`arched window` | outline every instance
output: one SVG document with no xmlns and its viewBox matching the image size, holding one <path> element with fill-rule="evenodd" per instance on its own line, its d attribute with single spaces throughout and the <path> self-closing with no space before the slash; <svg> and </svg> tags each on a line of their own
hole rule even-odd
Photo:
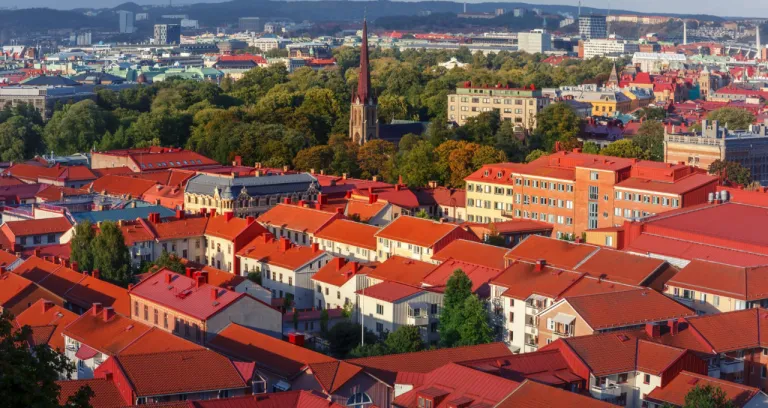
<svg viewBox="0 0 768 408">
<path fill-rule="evenodd" d="M 349 407 L 363 407 L 373 403 L 371 399 L 366 393 L 357 393 L 348 398 L 346 405 Z"/>
</svg>

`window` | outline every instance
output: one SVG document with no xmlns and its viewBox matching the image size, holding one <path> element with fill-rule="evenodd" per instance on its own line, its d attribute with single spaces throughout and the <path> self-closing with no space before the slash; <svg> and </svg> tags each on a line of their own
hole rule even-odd
<svg viewBox="0 0 768 408">
<path fill-rule="evenodd" d="M 589 186 L 589 199 L 592 200 L 597 200 L 599 195 L 598 187 L 596 186 Z"/>
<path fill-rule="evenodd" d="M 761 378 L 766 379 L 764 378 L 768 377 L 768 368 L 764 365 L 762 366 L 761 367 Z"/>
<path fill-rule="evenodd" d="M 156 326 L 159 322 L 159 313 L 157 309 L 154 309 L 153 313 L 154 315 L 154 323 Z"/>
<path fill-rule="evenodd" d="M 702 303 L 706 303 L 707 299 L 707 294 L 705 293 L 700 293 L 700 302 Z"/>
<path fill-rule="evenodd" d="M 380 333 L 384 331 L 383 327 L 383 323 L 377 322 L 376 325 L 376 332 L 378 332 Z"/>
<path fill-rule="evenodd" d="M 644 374 L 643 380 L 644 384 L 649 384 L 650 382 L 650 377 L 652 377 L 648 374 Z"/>
<path fill-rule="evenodd" d="M 167 329 L 168 327 L 168 317 L 167 313 L 164 313 L 163 318 L 163 327 Z"/>
<path fill-rule="evenodd" d="M 134 301 L 134 316 L 138 317 L 139 315 L 139 305 L 137 301 Z"/>
<path fill-rule="evenodd" d="M 550 318 L 548 318 L 547 321 L 547 329 L 551 331 L 553 331 L 555 328 L 555 321 Z"/>
<path fill-rule="evenodd" d="M 714 306 L 719 306 L 720 300 L 719 296 L 715 295 L 713 297 L 713 302 Z"/>
<path fill-rule="evenodd" d="M 380 315 L 383 315 L 384 311 L 383 306 L 384 305 L 378 304 L 376 306 L 376 313 Z"/>
<path fill-rule="evenodd" d="M 346 405 L 349 407 L 366 405 L 368 404 L 372 404 L 371 398 L 365 393 L 356 393 L 348 398 Z"/>
<path fill-rule="evenodd" d="M 590 174 L 590 180 L 598 180 L 599 178 L 599 173 L 595 171 L 591 171 Z"/>
<path fill-rule="evenodd" d="M 146 305 L 144 305 L 144 320 L 147 321 L 149 320 L 149 315 L 148 306 Z"/>
<path fill-rule="evenodd" d="M 613 236 L 609 236 L 611 235 L 605 237 L 605 246 L 612 246 L 613 244 Z"/>
</svg>

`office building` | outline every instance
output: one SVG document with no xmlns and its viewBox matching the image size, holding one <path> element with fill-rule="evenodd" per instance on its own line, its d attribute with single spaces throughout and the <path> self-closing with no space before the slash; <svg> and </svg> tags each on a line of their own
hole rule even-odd
<svg viewBox="0 0 768 408">
<path fill-rule="evenodd" d="M 639 52 L 640 48 L 638 43 L 625 40 L 607 39 L 590 39 L 582 43 L 583 49 L 583 59 L 589 59 L 595 57 L 618 56 L 634 55 L 634 54 Z"/>
<path fill-rule="evenodd" d="M 700 133 L 676 133 L 674 129 L 670 132 L 665 131 L 664 148 L 665 162 L 670 163 L 683 162 L 702 169 L 708 169 L 713 162 L 717 160 L 737 162 L 751 171 L 752 178 L 764 185 L 768 184 L 768 120 L 760 125 L 752 125 L 748 131 L 730 131 L 725 127 L 720 126 L 720 122 L 704 120 L 702 124 L 702 129 Z"/>
<path fill-rule="evenodd" d="M 541 29 L 537 29 L 529 32 L 521 32 L 517 34 L 518 40 L 518 47 L 519 51 L 526 52 L 531 54 L 538 53 L 543 53 L 552 50 L 552 39 L 550 34 Z"/>
<path fill-rule="evenodd" d="M 134 13 L 129 11 L 125 11 L 121 10 L 122 11 L 118 11 L 119 23 L 119 27 L 120 33 L 133 33 L 134 29 Z"/>
<path fill-rule="evenodd" d="M 460 125 L 464 125 L 467 119 L 485 112 L 495 111 L 499 113 L 502 120 L 512 121 L 515 126 L 529 130 L 536 129 L 536 115 L 549 104 L 549 98 L 542 96 L 542 90 L 511 88 L 507 85 L 503 86 L 473 85 L 470 81 L 457 86 L 456 93 L 448 95 L 448 119 Z"/>
<path fill-rule="evenodd" d="M 176 24 L 155 24 L 154 27 L 154 33 L 153 44 L 158 45 L 180 44 L 180 25 Z"/>
<path fill-rule="evenodd" d="M 580 36 L 586 39 L 596 39 L 607 38 L 607 25 L 606 16 L 596 15 L 579 16 L 579 32 Z"/>
<path fill-rule="evenodd" d="M 243 31 L 260 32 L 264 32 L 264 23 L 266 22 L 259 17 L 240 17 L 238 21 L 238 26 L 239 30 Z"/>
</svg>

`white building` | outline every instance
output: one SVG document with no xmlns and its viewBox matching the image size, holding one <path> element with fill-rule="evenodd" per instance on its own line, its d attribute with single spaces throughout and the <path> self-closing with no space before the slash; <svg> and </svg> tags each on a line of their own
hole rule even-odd
<svg viewBox="0 0 768 408">
<path fill-rule="evenodd" d="M 519 51 L 530 53 L 532 54 L 537 53 L 543 53 L 552 50 L 552 43 L 551 34 L 547 33 L 540 29 L 536 29 L 529 32 L 521 32 L 517 34 Z"/>
<path fill-rule="evenodd" d="M 608 55 L 617 56 L 630 55 L 639 52 L 639 44 L 636 42 L 631 42 L 626 40 L 608 39 L 591 39 L 583 42 L 584 52 L 584 59 L 589 59 L 595 57 L 603 57 Z"/>
<path fill-rule="evenodd" d="M 634 66 L 638 66 L 642 72 L 655 73 L 660 73 L 669 70 L 674 70 L 684 68 L 687 58 L 684 54 L 664 53 L 652 53 L 636 52 L 633 56 L 632 63 Z"/>
<path fill-rule="evenodd" d="M 133 33 L 134 29 L 134 22 L 135 20 L 133 12 L 120 10 L 122 11 L 118 11 L 119 23 L 119 27 L 120 33 Z"/>
</svg>

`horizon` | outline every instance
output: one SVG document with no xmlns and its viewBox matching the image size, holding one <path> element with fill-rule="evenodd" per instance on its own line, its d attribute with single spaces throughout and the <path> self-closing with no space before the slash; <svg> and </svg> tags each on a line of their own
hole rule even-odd
<svg viewBox="0 0 768 408">
<path fill-rule="evenodd" d="M 584 0 L 581 7 L 600 9 L 610 9 L 642 13 L 675 14 L 703 14 L 727 18 L 768 18 L 768 3 L 756 5 L 753 0 L 748 5 L 747 0 L 737 1 L 735 6 L 731 3 L 727 9 L 733 12 L 731 16 L 724 16 L 722 3 L 713 1 L 687 0 L 676 0 L 672 6 L 668 0 L 647 0 L 641 3 L 630 0 Z M 60 10 L 68 10 L 84 8 L 92 8 L 96 9 L 113 8 L 130 1 L 122 0 L 72 0 L 66 3 L 58 0 L 10 0 L 7 8 L 23 9 L 38 8 L 42 7 Z M 178 1 L 168 0 L 152 0 L 142 1 L 132 1 L 141 6 L 158 6 L 167 5 L 171 2 L 176 6 L 186 6 L 198 3 L 224 3 L 232 0 Z M 509 3 L 524 3 L 534 6 L 578 6 L 578 0 L 529 0 Z M 467 4 L 498 3 L 505 3 L 497 1 L 467 1 Z M 414 2 L 423 0 L 399 0 L 403 2 Z M 462 4 L 461 0 L 452 2 Z M 286 0 L 270 0 L 274 1 L 288 1 Z M 310 1 L 324 1 L 322 0 L 306 0 Z M 68 7 L 61 7 L 64 3 Z"/>
</svg>

